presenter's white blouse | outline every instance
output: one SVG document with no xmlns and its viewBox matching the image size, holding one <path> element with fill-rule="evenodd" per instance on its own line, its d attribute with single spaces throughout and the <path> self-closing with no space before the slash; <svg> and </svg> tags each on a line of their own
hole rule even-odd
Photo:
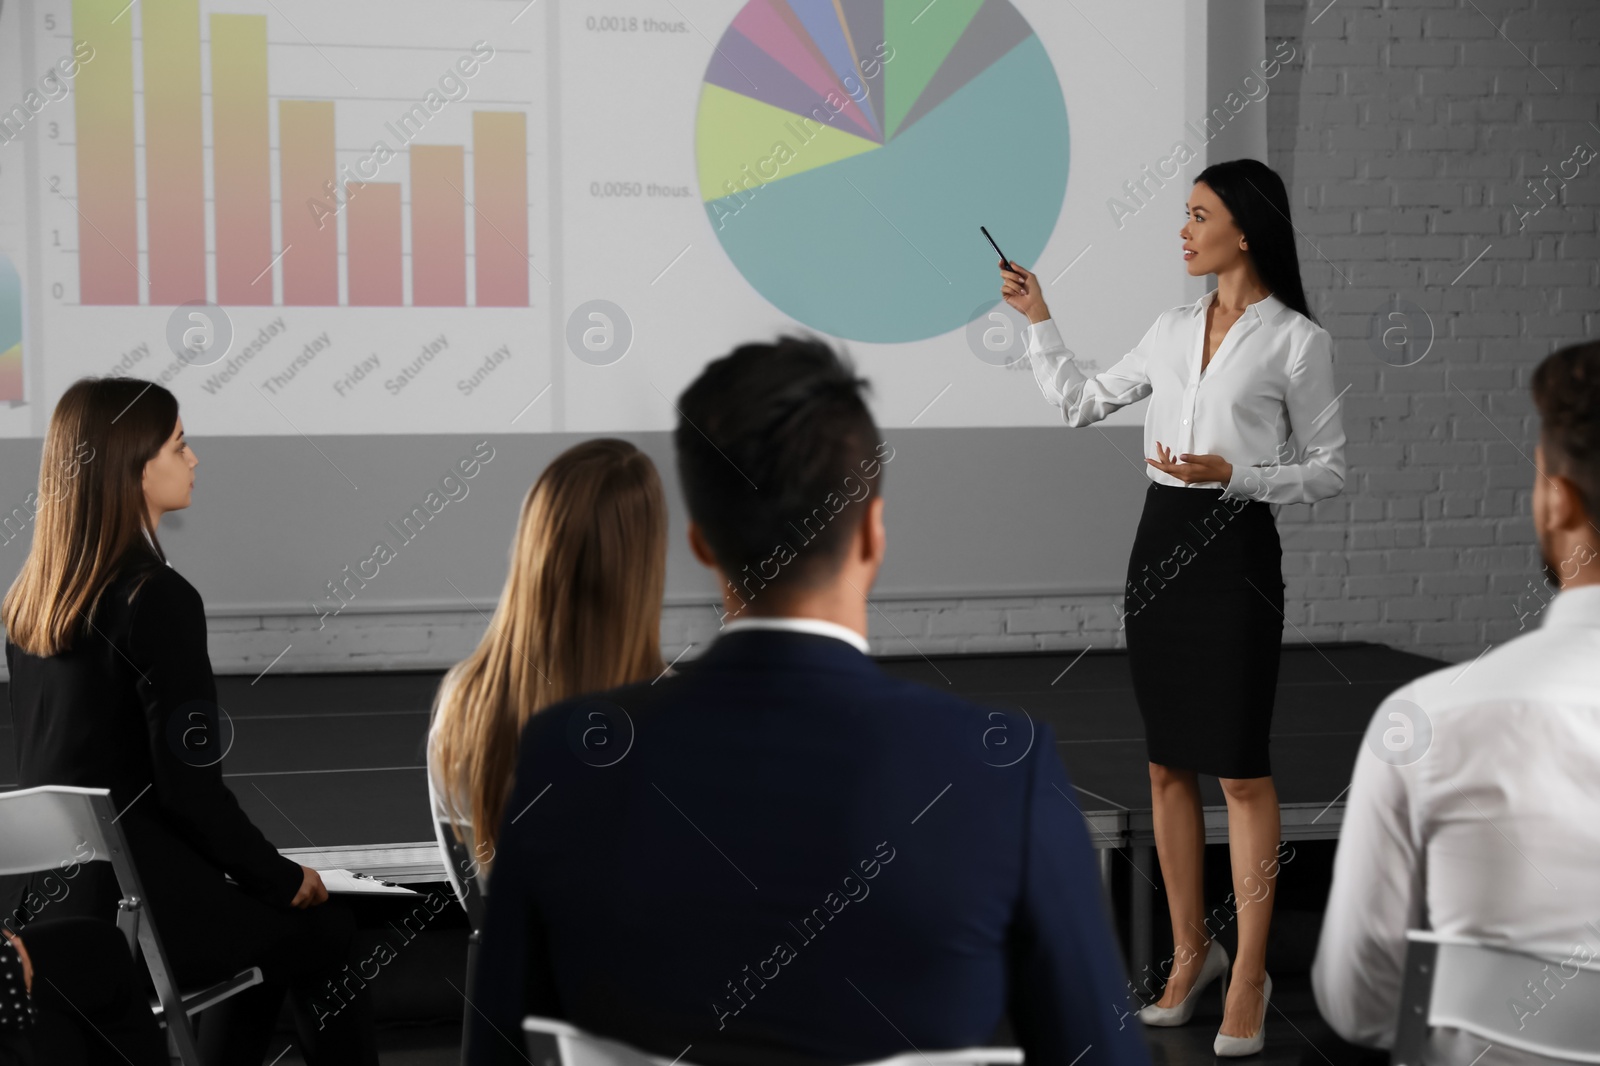
<svg viewBox="0 0 1600 1066">
<path fill-rule="evenodd" d="M 1047 401 L 1060 408 L 1067 426 L 1088 426 L 1126 405 L 1151 396 L 1145 422 L 1145 456 L 1158 459 L 1157 441 L 1177 454 L 1218 454 L 1234 466 L 1230 482 L 1197 482 L 1189 487 L 1225 488 L 1224 495 L 1280 504 L 1308 503 L 1338 495 L 1346 478 L 1340 394 L 1334 385 L 1331 335 L 1272 295 L 1249 306 L 1232 326 L 1202 373 L 1206 309 L 1216 296 L 1215 289 L 1193 303 L 1163 312 L 1136 346 L 1106 371 L 1090 376 L 1077 366 L 1054 321 L 1047 319 L 1026 329 L 1028 355 L 1037 381 Z M 1146 464 L 1147 477 L 1160 484 L 1185 486 L 1181 480 Z"/>
</svg>

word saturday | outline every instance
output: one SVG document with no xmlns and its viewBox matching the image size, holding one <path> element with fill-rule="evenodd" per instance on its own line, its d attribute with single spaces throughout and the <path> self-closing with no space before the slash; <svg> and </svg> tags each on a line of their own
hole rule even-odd
<svg viewBox="0 0 1600 1066">
<path fill-rule="evenodd" d="M 398 376 L 387 379 L 384 383 L 386 389 L 393 395 L 397 395 L 415 378 L 420 375 L 428 363 L 435 359 L 440 353 L 448 348 L 448 341 L 443 333 L 422 346 L 420 354 L 408 364 L 400 368 Z"/>
</svg>

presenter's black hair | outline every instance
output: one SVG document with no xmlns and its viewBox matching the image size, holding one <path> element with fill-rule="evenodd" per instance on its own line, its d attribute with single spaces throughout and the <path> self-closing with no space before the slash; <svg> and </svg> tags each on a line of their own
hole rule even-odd
<svg viewBox="0 0 1600 1066">
<path fill-rule="evenodd" d="M 1540 362 L 1532 378 L 1532 396 L 1541 417 L 1541 440 L 1549 472 L 1569 479 L 1577 486 L 1591 522 L 1600 518 L 1600 341 L 1591 341 L 1559 349 Z"/>
<path fill-rule="evenodd" d="M 773 343 L 749 343 L 710 363 L 676 401 L 680 417 L 674 436 L 676 460 L 689 514 L 700 528 L 723 573 L 755 613 L 770 613 L 787 592 L 825 585 L 837 572 L 852 535 L 864 518 L 871 493 L 881 491 L 885 450 L 863 396 L 871 384 L 857 375 L 850 361 L 820 339 L 785 335 Z"/>
<path fill-rule="evenodd" d="M 1275 171 L 1257 160 L 1245 158 L 1209 165 L 1195 179 L 1196 183 L 1205 183 L 1221 199 L 1248 242 L 1248 252 L 1263 282 L 1280 301 L 1314 322 L 1304 293 L 1295 245 L 1295 232 L 1290 220 L 1290 204 L 1283 181 Z"/>
</svg>

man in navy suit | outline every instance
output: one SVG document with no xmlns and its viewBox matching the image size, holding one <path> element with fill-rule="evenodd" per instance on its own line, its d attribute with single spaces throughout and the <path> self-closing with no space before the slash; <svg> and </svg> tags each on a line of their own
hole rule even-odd
<svg viewBox="0 0 1600 1066">
<path fill-rule="evenodd" d="M 557 704 L 535 715 L 521 735 L 514 788 L 493 860 L 471 1027 L 472 1063 L 526 1063 L 520 1021 L 527 1013 L 557 1018 L 663 1057 L 712 1066 L 827 1066 L 990 1043 L 1005 1017 L 1031 1066 L 1149 1063 L 1108 919 L 1086 828 L 1048 726 L 886 675 L 867 655 L 867 596 L 885 553 L 882 482 L 895 450 L 880 438 L 852 368 L 819 341 L 784 337 L 774 345 L 747 345 L 712 363 L 679 399 L 675 443 L 693 550 L 723 581 L 724 629 L 707 651 L 671 676 Z"/>
</svg>

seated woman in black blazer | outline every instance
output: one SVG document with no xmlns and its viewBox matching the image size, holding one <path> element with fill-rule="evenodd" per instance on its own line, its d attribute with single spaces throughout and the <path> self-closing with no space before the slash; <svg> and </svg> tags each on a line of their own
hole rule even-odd
<svg viewBox="0 0 1600 1066">
<path fill-rule="evenodd" d="M 291 994 L 306 1063 L 377 1066 L 369 999 L 357 988 L 331 998 L 326 987 L 349 960 L 355 925 L 348 911 L 330 903 L 318 873 L 282 856 L 248 818 L 222 779 L 220 717 L 208 653 L 204 606 L 196 590 L 167 563 L 155 533 L 162 514 L 189 507 L 197 460 L 185 440 L 176 398 L 159 385 L 132 378 L 80 379 L 57 404 L 45 440 L 32 546 L 0 612 L 7 635 L 6 649 L 20 788 L 49 784 L 109 788 L 176 978 L 185 988 L 223 979 L 248 966 L 261 965 L 265 982 L 199 1015 L 198 1043 L 206 1063 L 260 1066 L 285 994 Z M 89 863 L 66 896 L 47 904 L 49 917 L 80 915 L 115 920 L 118 892 L 108 863 Z"/>
</svg>

